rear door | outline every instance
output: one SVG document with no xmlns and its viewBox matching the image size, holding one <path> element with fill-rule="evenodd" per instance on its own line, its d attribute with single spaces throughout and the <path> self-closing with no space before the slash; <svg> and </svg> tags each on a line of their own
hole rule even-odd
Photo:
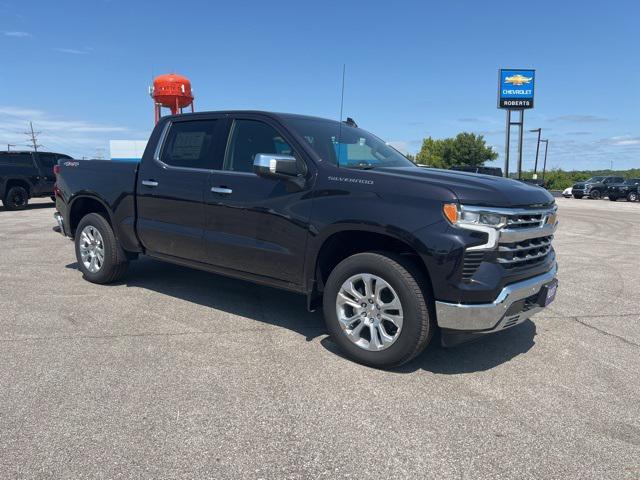
<svg viewBox="0 0 640 480">
<path fill-rule="evenodd" d="M 35 153 L 36 162 L 39 168 L 38 195 L 53 195 L 53 186 L 55 182 L 55 176 L 53 173 L 53 168 L 60 156 L 52 153 Z"/>
<path fill-rule="evenodd" d="M 299 285 L 302 281 L 303 265 L 312 200 L 309 194 L 311 183 L 307 165 L 294 149 L 295 142 L 288 138 L 278 125 L 268 118 L 239 114 L 233 116 L 222 169 L 213 171 L 205 198 L 205 245 L 208 262 L 219 267 L 246 272 Z M 275 153 L 297 156 L 301 171 L 307 171 L 307 180 L 304 186 L 296 187 L 287 181 L 262 178 L 253 173 L 253 159 L 257 153 Z"/>
<path fill-rule="evenodd" d="M 156 148 L 154 152 L 145 152 L 138 176 L 137 195 L 137 232 L 144 247 L 151 252 L 174 257 L 198 261 L 203 261 L 204 202 L 204 192 L 208 185 L 209 176 L 214 166 L 221 163 L 222 152 L 219 140 L 219 132 L 223 131 L 224 121 L 222 116 L 211 115 L 201 118 L 174 119 L 166 124 Z"/>
</svg>

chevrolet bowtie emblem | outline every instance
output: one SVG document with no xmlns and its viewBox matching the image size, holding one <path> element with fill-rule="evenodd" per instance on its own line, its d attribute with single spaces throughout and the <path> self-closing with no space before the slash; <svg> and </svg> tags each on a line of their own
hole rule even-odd
<svg viewBox="0 0 640 480">
<path fill-rule="evenodd" d="M 520 74 L 519 74 L 514 75 L 509 77 L 505 77 L 505 83 L 509 83 L 515 86 L 521 86 L 529 83 L 532 81 L 533 77 L 526 77 Z"/>
</svg>

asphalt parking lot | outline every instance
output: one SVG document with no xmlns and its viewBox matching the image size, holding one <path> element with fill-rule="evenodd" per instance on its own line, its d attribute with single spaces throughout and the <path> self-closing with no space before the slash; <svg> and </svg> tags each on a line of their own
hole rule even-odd
<svg viewBox="0 0 640 480">
<path fill-rule="evenodd" d="M 570 478 L 640 479 L 640 203 L 559 199 L 561 224 L 556 239 L 561 287 L 555 304 L 529 322 L 476 343 L 448 350 L 433 348 L 399 371 L 377 371 L 343 359 L 325 334 L 321 313 L 307 313 L 303 297 L 147 259 L 133 263 L 125 282 L 108 287 L 85 283 L 76 267 L 72 243 L 53 231 L 52 204 L 37 200 L 25 212 L 0 211 L 0 472 L 2 478 L 395 478 Z"/>
</svg>

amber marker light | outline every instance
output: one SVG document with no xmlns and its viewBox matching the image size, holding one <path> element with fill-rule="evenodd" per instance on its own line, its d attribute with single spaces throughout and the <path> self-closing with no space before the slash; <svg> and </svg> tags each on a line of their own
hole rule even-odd
<svg viewBox="0 0 640 480">
<path fill-rule="evenodd" d="M 458 221 L 459 216 L 457 204 L 453 203 L 443 204 L 443 211 L 444 215 L 451 223 L 455 225 Z"/>
</svg>

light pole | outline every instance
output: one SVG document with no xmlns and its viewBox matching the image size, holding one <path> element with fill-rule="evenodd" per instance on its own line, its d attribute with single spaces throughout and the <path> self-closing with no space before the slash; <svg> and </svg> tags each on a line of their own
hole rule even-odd
<svg viewBox="0 0 640 480">
<path fill-rule="evenodd" d="M 533 179 L 537 178 L 537 168 L 541 138 L 541 128 L 536 128 L 538 129 L 533 129 L 529 131 L 532 132 L 537 132 L 538 134 L 536 151 L 536 155 L 534 167 L 534 172 Z"/>
<path fill-rule="evenodd" d="M 546 139 L 544 140 L 540 140 L 540 142 L 544 142 L 545 143 L 545 147 L 544 162 L 543 167 L 542 180 L 544 181 L 546 169 L 547 158 L 548 146 L 548 142 L 550 142 Z"/>
</svg>

